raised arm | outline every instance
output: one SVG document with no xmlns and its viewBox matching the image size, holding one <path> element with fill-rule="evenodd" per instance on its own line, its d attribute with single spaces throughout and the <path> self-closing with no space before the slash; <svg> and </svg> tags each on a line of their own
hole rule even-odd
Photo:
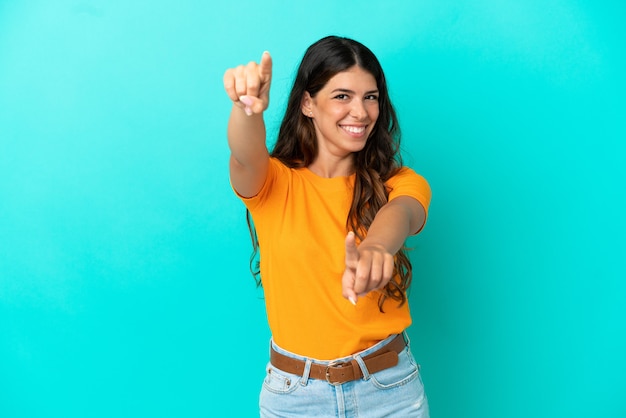
<svg viewBox="0 0 626 418">
<path fill-rule="evenodd" d="M 233 104 L 228 124 L 227 134 L 230 151 L 230 176 L 233 187 L 239 194 L 245 197 L 255 196 L 260 190 L 264 183 L 267 173 L 269 161 L 269 156 L 266 144 L 266 133 L 263 115 L 269 104 L 269 94 L 272 72 L 272 60 L 268 52 L 264 52 L 261 59 L 260 63 L 252 62 L 245 66 L 241 65 L 227 70 L 224 75 L 224 87 Z"/>
<path fill-rule="evenodd" d="M 354 234 L 350 231 L 346 238 L 346 267 L 343 274 L 342 283 L 343 296 L 355 304 L 358 296 L 363 295 L 373 290 L 382 289 L 393 276 L 394 266 L 394 256 L 402 247 L 408 236 L 417 232 L 424 223 L 426 214 L 423 207 L 416 199 L 406 196 L 400 196 L 393 199 L 379 210 L 368 231 L 366 238 L 357 247 Z"/>
</svg>

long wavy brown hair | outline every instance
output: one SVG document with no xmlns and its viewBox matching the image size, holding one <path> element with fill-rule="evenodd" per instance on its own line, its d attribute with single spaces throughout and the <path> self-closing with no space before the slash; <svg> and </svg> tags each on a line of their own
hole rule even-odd
<svg viewBox="0 0 626 418">
<path fill-rule="evenodd" d="M 384 184 L 403 167 L 400 152 L 400 130 L 396 114 L 389 97 L 388 88 L 382 68 L 376 56 L 363 44 L 348 38 L 329 36 L 318 41 L 308 48 L 300 64 L 288 101 L 285 115 L 281 124 L 277 140 L 271 155 L 290 168 L 308 167 L 317 158 L 318 146 L 314 125 L 311 119 L 303 115 L 301 107 L 305 91 L 313 98 L 333 76 L 356 65 L 374 76 L 379 92 L 379 115 L 375 126 L 362 150 L 354 154 L 355 181 L 352 202 L 346 221 L 346 231 L 354 231 L 358 241 L 363 240 L 377 212 L 387 203 L 390 189 Z M 403 247 L 395 256 L 394 278 L 381 290 L 378 305 L 382 313 L 384 303 L 388 298 L 398 301 L 400 307 L 407 301 L 406 294 L 412 280 L 412 267 L 407 254 L 407 248 Z M 259 244 L 249 211 L 246 216 L 254 250 L 250 260 L 252 272 L 257 284 L 261 285 L 258 255 Z"/>
</svg>

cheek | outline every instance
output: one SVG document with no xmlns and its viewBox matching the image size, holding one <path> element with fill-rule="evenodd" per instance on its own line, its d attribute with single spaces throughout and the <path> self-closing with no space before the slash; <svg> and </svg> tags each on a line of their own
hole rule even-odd
<svg viewBox="0 0 626 418">
<path fill-rule="evenodd" d="M 379 107 L 377 106 L 373 106 L 369 113 L 369 116 L 371 120 L 375 123 L 377 121 L 379 114 Z"/>
<path fill-rule="evenodd" d="M 370 118 L 375 119 L 377 119 L 378 116 L 380 111 L 380 105 L 378 101 L 369 101 L 367 106 L 367 110 Z"/>
<path fill-rule="evenodd" d="M 349 114 L 349 109 L 343 106 L 329 106 L 328 109 L 328 114 L 333 116 L 332 117 L 336 119 L 341 119 L 345 117 L 345 116 Z"/>
<path fill-rule="evenodd" d="M 377 106 L 376 108 L 369 112 L 369 115 L 371 122 L 369 127 L 368 127 L 370 135 L 373 132 L 377 123 L 378 118 L 379 114 L 379 110 Z"/>
</svg>

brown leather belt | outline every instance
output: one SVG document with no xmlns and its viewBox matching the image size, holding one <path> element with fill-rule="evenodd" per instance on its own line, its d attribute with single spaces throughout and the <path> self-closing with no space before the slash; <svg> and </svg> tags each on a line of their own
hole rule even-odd
<svg viewBox="0 0 626 418">
<path fill-rule="evenodd" d="M 363 374 L 356 359 L 352 358 L 349 362 L 340 362 L 332 361 L 325 364 L 312 363 L 310 369 L 309 378 L 324 380 L 333 385 L 337 385 L 362 378 Z M 370 374 L 378 372 L 397 365 L 398 361 L 398 355 L 406 347 L 406 343 L 402 334 L 398 334 L 393 340 L 378 350 L 362 358 Z M 277 352 L 272 347 L 270 355 L 270 361 L 273 366 L 285 372 L 302 376 L 304 373 L 306 361 L 289 357 Z"/>
</svg>

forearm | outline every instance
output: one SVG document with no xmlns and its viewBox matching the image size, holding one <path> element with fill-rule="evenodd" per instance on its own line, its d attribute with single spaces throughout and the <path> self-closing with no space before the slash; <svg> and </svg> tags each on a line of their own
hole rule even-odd
<svg viewBox="0 0 626 418">
<path fill-rule="evenodd" d="M 357 247 L 352 232 L 348 233 L 346 240 L 346 268 L 342 277 L 342 291 L 344 296 L 356 305 L 357 297 L 373 290 L 380 289 L 386 285 L 393 276 L 394 272 L 394 257 L 404 244 L 407 237 L 414 232 L 418 231 L 425 219 L 424 209 L 416 199 L 406 196 L 401 196 L 393 199 L 381 208 L 376 215 L 365 238 Z"/>
<path fill-rule="evenodd" d="M 265 143 L 266 135 L 265 126 L 262 113 L 250 115 L 246 115 L 245 111 L 234 104 L 228 124 L 228 143 L 231 151 L 230 162 L 230 172 L 231 184 L 240 196 L 249 197 L 256 195 L 263 186 L 269 165 L 269 154 Z"/>
<path fill-rule="evenodd" d="M 400 196 L 383 206 L 376 215 L 369 229 L 366 237 L 361 244 L 382 246 L 385 250 L 391 254 L 395 254 L 401 249 L 405 242 L 406 238 L 419 229 L 423 223 L 425 217 L 423 208 L 415 199 L 405 196 Z"/>
<path fill-rule="evenodd" d="M 231 160 L 242 167 L 253 168 L 258 166 L 264 164 L 263 160 L 268 158 L 268 153 L 266 145 L 266 130 L 262 113 L 248 116 L 242 108 L 233 104 L 227 130 L 228 144 L 231 151 Z"/>
</svg>

